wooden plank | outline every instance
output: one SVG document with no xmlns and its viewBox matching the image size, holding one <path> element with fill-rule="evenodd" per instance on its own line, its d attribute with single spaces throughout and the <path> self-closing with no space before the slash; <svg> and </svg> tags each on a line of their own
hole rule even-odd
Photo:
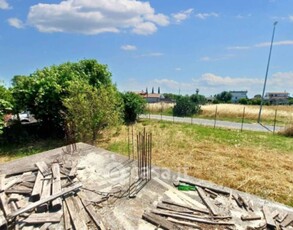
<svg viewBox="0 0 293 230">
<path fill-rule="evenodd" d="M 200 209 L 203 211 L 207 210 L 207 208 L 202 204 L 194 199 L 193 199 L 185 194 L 183 192 L 179 191 L 170 185 L 160 179 L 155 177 L 155 178 L 152 179 L 154 180 L 163 186 L 170 191 L 176 194 L 181 200 L 185 201 L 185 202 L 193 207 Z"/>
<path fill-rule="evenodd" d="M 15 186 L 17 187 L 13 186 L 15 187 L 9 189 L 4 192 L 7 194 L 20 194 L 27 195 L 31 195 L 32 189 L 22 186 Z"/>
<path fill-rule="evenodd" d="M 65 198 L 66 204 L 70 214 L 72 222 L 73 222 L 75 229 L 87 229 L 86 221 L 84 220 L 76 208 L 76 205 L 74 203 L 74 198 L 70 196 Z"/>
<path fill-rule="evenodd" d="M 0 174 L 0 192 L 4 190 L 5 180 L 6 174 Z"/>
<path fill-rule="evenodd" d="M 66 230 L 72 230 L 73 228 L 72 223 L 71 225 L 71 220 L 69 212 L 66 204 L 64 200 L 63 202 L 63 212 L 64 228 Z"/>
<path fill-rule="evenodd" d="M 75 162 L 72 162 L 72 166 L 70 171 L 69 174 L 70 177 L 74 177 L 76 174 L 77 170 L 77 166 L 78 162 L 77 161 L 73 161 Z"/>
<path fill-rule="evenodd" d="M 22 197 L 18 194 L 11 194 L 9 197 L 9 202 L 13 201 L 17 201 L 21 199 Z"/>
<path fill-rule="evenodd" d="M 171 212 L 165 211 L 152 210 L 151 212 L 159 215 L 163 215 L 164 216 L 177 218 L 182 219 L 193 221 L 201 223 L 217 225 L 221 225 L 234 226 L 235 224 L 231 222 L 217 221 L 213 221 L 206 219 L 194 217 L 192 217 L 185 215 L 179 214 L 175 214 Z"/>
<path fill-rule="evenodd" d="M 4 191 L 8 189 L 16 184 L 20 183 L 22 181 L 18 178 L 15 178 L 11 180 L 6 183 L 3 188 Z"/>
<path fill-rule="evenodd" d="M 209 197 L 205 194 L 205 192 L 202 188 L 198 187 L 197 190 L 199 195 L 208 208 L 211 212 L 212 214 L 216 216 L 219 215 L 218 209 L 217 208 L 212 202 Z"/>
<path fill-rule="evenodd" d="M 50 225 L 52 224 L 50 223 L 44 223 L 40 228 L 39 230 L 48 230 Z"/>
<path fill-rule="evenodd" d="M 158 203 L 156 207 L 159 209 L 162 209 L 171 211 L 175 211 L 179 212 L 192 214 L 194 212 L 190 210 L 184 210 L 184 208 L 176 207 L 177 206 L 173 207 L 170 207 L 170 205 L 168 206 L 164 204 L 160 203 Z"/>
<path fill-rule="evenodd" d="M 52 195 L 49 197 L 45 198 L 33 203 L 31 203 L 25 207 L 20 209 L 19 210 L 15 212 L 10 215 L 9 216 L 10 219 L 17 216 L 21 214 L 29 211 L 39 206 L 40 205 L 51 201 L 66 194 L 74 191 L 82 187 L 82 185 L 81 183 L 77 183 L 69 187 L 64 189 L 59 193 Z"/>
<path fill-rule="evenodd" d="M 197 229 L 201 229 L 202 228 L 198 225 L 194 223 L 183 221 L 178 220 L 170 217 L 169 217 L 166 219 L 176 224 L 178 224 L 192 227 Z"/>
<path fill-rule="evenodd" d="M 39 161 L 41 162 L 37 162 L 36 165 L 43 175 L 45 177 L 51 174 L 52 174 L 51 170 L 48 166 L 44 161 Z"/>
<path fill-rule="evenodd" d="M 43 176 L 41 172 L 39 171 L 38 171 L 34 186 L 32 192 L 30 199 L 33 201 L 36 201 L 40 199 L 42 191 L 43 183 Z"/>
<path fill-rule="evenodd" d="M 91 219 L 88 214 L 82 202 L 78 196 L 73 196 L 74 202 L 78 211 L 82 217 L 86 222 L 87 223 L 88 223 L 92 220 Z"/>
<path fill-rule="evenodd" d="M 1 228 L 6 229 L 7 222 L 5 216 L 4 218 L 4 214 L 0 208 L 0 228 L 3 229 Z"/>
<path fill-rule="evenodd" d="M 42 190 L 41 197 L 40 199 L 44 199 L 50 196 L 51 194 L 51 182 L 52 178 L 51 175 L 47 175 L 49 176 L 44 177 L 43 182 L 43 186 Z M 38 205 L 37 210 L 39 212 L 43 212 L 48 210 L 48 208 L 49 204 L 43 204 L 39 206 Z"/>
<path fill-rule="evenodd" d="M 34 183 L 32 182 L 25 181 L 23 182 L 19 185 L 24 186 L 25 186 L 25 187 L 33 189 L 34 185 Z"/>
<path fill-rule="evenodd" d="M 292 214 L 288 214 L 284 220 L 282 221 L 281 225 L 282 227 L 286 227 L 290 225 L 292 222 L 293 224 L 293 214 L 291 213 Z"/>
<path fill-rule="evenodd" d="M 247 215 L 242 215 L 241 218 L 242 221 L 248 221 L 261 220 L 261 216 L 257 215 L 254 213 L 250 213 Z"/>
<path fill-rule="evenodd" d="M 160 227 L 161 229 L 170 230 L 181 229 L 166 219 L 159 216 L 153 214 L 149 212 L 144 212 L 143 216 L 141 217 L 145 220 L 149 222 L 157 227 Z"/>
<path fill-rule="evenodd" d="M 183 208 L 188 209 L 195 212 L 199 212 L 201 213 L 208 214 L 211 212 L 207 211 L 206 211 L 192 207 L 187 206 L 173 202 L 165 200 L 161 201 L 166 204 L 172 205 Z"/>
<path fill-rule="evenodd" d="M 273 218 L 271 210 L 266 206 L 263 206 L 263 211 L 267 225 L 267 227 L 271 228 L 275 228 L 276 226 L 275 222 Z"/>
<path fill-rule="evenodd" d="M 52 195 L 53 195 L 60 192 L 61 190 L 61 186 L 60 169 L 60 165 L 58 163 L 54 163 L 52 166 L 53 179 L 52 186 Z M 61 198 L 57 198 L 57 199 L 52 201 L 52 207 L 54 210 L 58 210 L 61 209 L 62 203 Z"/>
<path fill-rule="evenodd" d="M 8 202 L 8 198 L 5 193 L 1 192 L 3 193 L 0 193 L 0 202 L 2 207 L 2 211 L 3 210 L 6 217 L 11 213 L 11 208 L 9 206 Z"/>
<path fill-rule="evenodd" d="M 30 182 L 34 183 L 36 179 L 36 175 L 34 173 L 28 172 L 31 174 L 23 173 L 23 175 L 21 177 L 22 182 Z"/>
<path fill-rule="evenodd" d="M 82 202 L 88 213 L 96 225 L 96 226 L 100 228 L 100 230 L 105 230 L 110 229 L 109 225 L 108 225 L 99 213 L 95 212 L 93 205 L 91 203 L 84 192 L 80 191 L 79 193 L 78 191 L 78 196 L 79 196 Z"/>
<path fill-rule="evenodd" d="M 60 212 L 57 212 L 53 213 L 34 213 L 32 214 L 27 218 L 22 221 L 29 224 L 34 224 L 51 223 L 59 223 L 61 219 L 62 215 L 62 213 Z"/>
</svg>

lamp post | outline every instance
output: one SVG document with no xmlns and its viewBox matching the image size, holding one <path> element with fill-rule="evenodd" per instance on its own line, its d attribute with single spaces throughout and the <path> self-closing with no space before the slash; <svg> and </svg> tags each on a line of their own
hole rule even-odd
<svg viewBox="0 0 293 230">
<path fill-rule="evenodd" d="M 258 123 L 262 122 L 261 121 L 261 115 L 263 104 L 265 91 L 267 79 L 269 68 L 271 56 L 273 44 L 275 31 L 275 28 L 278 22 L 276 20 L 273 25 L 274 26 L 273 29 L 272 37 L 271 42 L 269 56 L 267 66 L 265 78 L 264 83 L 262 95 L 261 100 L 260 108 L 258 118 Z"/>
</svg>

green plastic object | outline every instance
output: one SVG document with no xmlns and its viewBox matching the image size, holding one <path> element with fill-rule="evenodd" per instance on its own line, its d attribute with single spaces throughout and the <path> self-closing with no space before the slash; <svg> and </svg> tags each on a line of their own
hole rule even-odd
<svg viewBox="0 0 293 230">
<path fill-rule="evenodd" d="M 185 191 L 195 191 L 196 189 L 196 187 L 195 186 L 187 185 L 179 185 L 178 188 L 178 190 Z"/>
</svg>

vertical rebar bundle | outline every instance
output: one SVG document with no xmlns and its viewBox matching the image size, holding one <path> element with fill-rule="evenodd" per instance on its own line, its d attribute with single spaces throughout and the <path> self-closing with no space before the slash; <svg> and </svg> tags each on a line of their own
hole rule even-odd
<svg viewBox="0 0 293 230">
<path fill-rule="evenodd" d="M 149 181 L 151 178 L 151 172 L 152 150 L 152 134 L 150 133 L 151 134 L 146 133 L 146 132 L 145 128 L 142 134 L 141 131 L 137 136 L 137 148 L 138 168 L 138 175 L 139 179 L 145 180 Z"/>
</svg>

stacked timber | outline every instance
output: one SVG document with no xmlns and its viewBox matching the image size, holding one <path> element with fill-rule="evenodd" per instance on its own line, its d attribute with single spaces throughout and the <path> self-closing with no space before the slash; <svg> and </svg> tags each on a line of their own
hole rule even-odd
<svg viewBox="0 0 293 230">
<path fill-rule="evenodd" d="M 0 229 L 48 229 L 51 224 L 61 229 L 107 229 L 100 215 L 96 213 L 93 206 L 86 195 L 82 190 L 82 184 L 75 180 L 77 169 L 77 162 L 64 163 L 56 162 L 49 165 L 42 161 L 36 163 L 31 172 L 26 168 L 18 171 L 17 175 L 10 175 L 0 174 Z"/>
<path fill-rule="evenodd" d="M 179 191 L 169 187 L 169 185 L 163 185 L 170 190 L 168 190 L 165 197 L 169 197 L 168 199 L 164 198 L 157 203 L 153 209 L 147 210 L 143 213 L 142 218 L 153 225 L 162 229 L 233 229 L 238 230 L 240 225 L 242 229 L 251 230 L 270 229 L 293 230 L 293 214 L 274 210 L 264 204 L 260 209 L 253 206 L 253 202 L 237 193 L 232 193 L 216 188 L 206 187 L 202 185 L 196 184 L 186 181 L 177 181 L 172 184 L 177 187 L 183 183 L 188 186 L 192 185 L 196 187 L 195 191 Z M 186 195 L 186 193 L 190 194 L 195 193 L 194 196 L 200 198 L 201 202 L 200 203 L 196 200 Z M 176 196 L 177 201 L 172 200 L 170 194 L 172 191 Z M 178 202 L 178 197 L 184 202 Z"/>
</svg>

